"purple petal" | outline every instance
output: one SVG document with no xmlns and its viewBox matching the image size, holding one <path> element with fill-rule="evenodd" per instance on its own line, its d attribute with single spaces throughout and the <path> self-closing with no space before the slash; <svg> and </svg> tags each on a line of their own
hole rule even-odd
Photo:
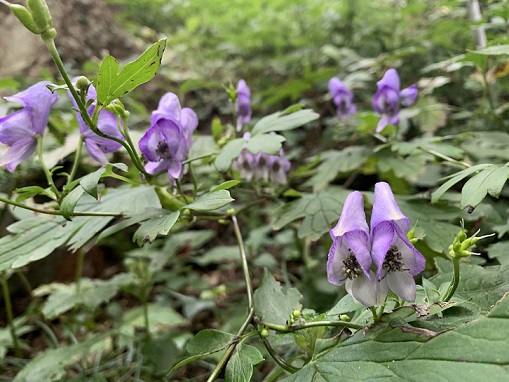
<svg viewBox="0 0 509 382">
<path fill-rule="evenodd" d="M 148 160 L 152 162 L 156 162 L 160 159 L 158 154 L 156 150 L 157 150 L 159 144 L 163 139 L 159 129 L 156 125 L 150 128 L 142 137 L 139 142 L 139 148 L 142 153 Z"/>
<path fill-rule="evenodd" d="M 182 170 L 183 164 L 182 166 L 182 161 L 178 160 L 170 159 L 168 162 L 168 174 L 175 179 L 180 179 L 180 178 L 182 174 Z"/>
<path fill-rule="evenodd" d="M 382 273 L 383 269 L 383 263 L 385 259 L 386 255 L 392 244 L 394 240 L 395 235 L 393 223 L 389 221 L 384 221 L 379 224 L 375 227 L 372 226 L 371 243 L 372 241 L 371 252 L 372 259 L 377 269 L 377 273 L 379 280 L 383 277 Z"/>
<path fill-rule="evenodd" d="M 407 272 L 392 272 L 386 275 L 388 288 L 401 298 L 406 301 L 411 302 L 415 301 L 416 293 L 416 286 L 414 278 Z"/>
<path fill-rule="evenodd" d="M 386 278 L 378 281 L 377 288 L 377 305 L 381 305 L 384 304 L 387 297 L 389 288 L 388 287 Z"/>
<path fill-rule="evenodd" d="M 403 257 L 402 261 L 405 269 L 407 269 L 410 274 L 414 276 L 418 274 L 424 270 L 426 262 L 426 260 L 422 254 L 418 251 L 408 239 L 406 235 L 402 232 L 398 226 L 394 227 L 396 233 L 394 243 L 399 250 Z"/>
<path fill-rule="evenodd" d="M 251 93 L 249 88 L 244 80 L 240 80 L 237 85 L 237 98 L 235 106 L 237 115 L 237 131 L 241 131 L 243 124 L 249 123 L 251 118 L 252 113 L 251 108 Z"/>
<path fill-rule="evenodd" d="M 15 142 L 8 150 L 2 158 L 0 158 L 0 166 L 5 166 L 9 172 L 13 172 L 19 164 L 30 157 L 35 151 L 37 146 L 37 142 L 35 138 L 31 137 L 26 137 Z"/>
<path fill-rule="evenodd" d="M 399 93 L 400 89 L 400 81 L 399 76 L 396 70 L 397 69 L 392 68 L 388 69 L 380 81 L 377 82 L 378 87 L 379 89 L 385 87 L 392 89 Z"/>
<path fill-rule="evenodd" d="M 346 86 L 342 81 L 335 77 L 334 77 L 329 80 L 328 87 L 330 93 L 333 98 L 339 92 L 349 91 L 348 90 Z"/>
<path fill-rule="evenodd" d="M 401 104 L 404 106 L 409 106 L 415 103 L 417 97 L 419 92 L 417 87 L 418 86 L 414 84 L 407 88 L 402 90 L 400 93 L 401 100 Z"/>
<path fill-rule="evenodd" d="M 346 199 L 338 223 L 330 232 L 332 238 L 343 236 L 345 233 L 358 230 L 364 232 L 368 236 L 369 229 L 366 221 L 364 209 L 364 200 L 362 195 L 359 191 L 351 192 Z"/>
<path fill-rule="evenodd" d="M 404 234 L 408 233 L 410 226 L 410 221 L 401 211 L 395 200 L 393 193 L 389 184 L 385 182 L 379 182 L 375 184 L 374 197 L 374 201 L 371 219 L 371 229 L 373 230 L 379 223 L 387 221 L 392 221 L 397 224 Z"/>
<path fill-rule="evenodd" d="M 376 278 L 374 277 L 369 278 L 363 275 L 362 275 L 352 280 L 346 280 L 345 287 L 348 293 L 353 297 L 360 302 L 366 307 L 371 307 L 377 304 L 377 287 L 378 287 Z"/>
<path fill-rule="evenodd" d="M 36 136 L 32 128 L 32 123 L 29 112 L 25 109 L 22 109 L 0 119 L 0 142 L 11 146 L 20 140 Z"/>
<path fill-rule="evenodd" d="M 105 154 L 106 151 L 103 151 L 97 142 L 91 139 L 86 138 L 85 141 L 85 146 L 87 150 L 87 151 L 91 157 L 102 165 L 109 163 L 109 162 Z M 107 141 L 109 140 L 99 137 L 97 137 L 103 139 Z"/>
<path fill-rule="evenodd" d="M 167 117 L 170 116 L 180 121 L 181 109 L 181 105 L 179 100 L 176 94 L 169 92 L 168 91 L 161 99 L 158 105 L 157 111 L 162 113 L 166 115 Z"/>
<path fill-rule="evenodd" d="M 251 93 L 250 89 L 245 81 L 246 80 L 240 79 L 237 85 L 237 91 L 238 95 L 239 93 L 248 97 L 251 97 Z"/>
<path fill-rule="evenodd" d="M 389 118 L 387 115 L 383 115 L 378 124 L 376 130 L 377 133 L 379 133 L 385 129 L 385 128 L 389 123 Z"/>
<path fill-rule="evenodd" d="M 331 247 L 328 254 L 327 270 L 328 280 L 331 284 L 338 285 L 344 284 L 347 279 L 347 275 L 343 271 L 344 262 L 348 255 L 347 248 L 343 247 L 342 238 L 335 238 Z"/>
<path fill-rule="evenodd" d="M 150 174 L 155 174 L 161 171 L 166 170 L 167 170 L 167 163 L 164 161 L 160 161 L 158 162 L 147 162 L 145 165 L 145 170 Z"/>
</svg>

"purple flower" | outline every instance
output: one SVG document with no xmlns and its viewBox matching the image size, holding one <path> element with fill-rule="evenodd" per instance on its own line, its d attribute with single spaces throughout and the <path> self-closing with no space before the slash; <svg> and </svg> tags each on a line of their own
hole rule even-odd
<svg viewBox="0 0 509 382">
<path fill-rule="evenodd" d="M 251 108 L 251 94 L 250 90 L 245 81 L 242 78 L 237 85 L 237 98 L 235 106 L 237 115 L 237 131 L 241 131 L 243 125 L 249 123 L 251 118 L 252 113 Z"/>
<path fill-rule="evenodd" d="M 46 86 L 50 82 L 44 81 L 35 84 L 20 93 L 5 98 L 6 100 L 20 104 L 23 108 L 15 112 L 0 119 L 0 142 L 6 144 L 10 147 L 4 156 L 0 160 L 0 166 L 5 165 L 8 171 L 13 172 L 20 163 L 30 157 L 36 149 L 37 145 L 36 135 L 42 136 L 48 123 L 51 107 L 58 101 L 58 95 L 50 91 Z"/>
<path fill-rule="evenodd" d="M 362 194 L 357 190 L 348 195 L 338 222 L 330 232 L 333 243 L 328 254 L 327 271 L 329 282 L 335 285 L 345 285 L 347 292 L 367 307 L 377 305 L 378 283 L 376 277 L 370 269 L 372 262 L 370 250 L 370 239 L 364 211 L 364 202 Z"/>
<path fill-rule="evenodd" d="M 406 237 L 410 227 L 410 220 L 403 215 L 396 202 L 390 186 L 384 182 L 380 182 L 375 185 L 374 202 L 371 220 L 371 231 L 368 235 L 368 226 L 365 218 L 363 198 L 361 192 L 355 191 L 348 195 L 338 223 L 330 232 L 333 242 L 328 256 L 327 271 L 329 282 L 336 285 L 345 285 L 347 292 L 367 307 L 384 303 L 389 289 L 405 301 L 415 301 L 416 287 L 413 277 L 422 271 L 425 266 L 425 259 Z M 377 268 L 377 274 L 370 270 L 372 264 Z"/>
<path fill-rule="evenodd" d="M 402 213 L 395 200 L 390 186 L 384 182 L 380 182 L 375 185 L 373 209 L 371 219 L 371 254 L 373 262 L 377 269 L 377 274 L 382 289 L 387 295 L 387 288 L 406 301 L 415 301 L 416 288 L 413 276 L 417 275 L 424 269 L 426 260 L 423 256 L 411 243 L 407 238 L 407 234 L 410 228 L 410 220 Z"/>
<path fill-rule="evenodd" d="M 172 93 L 166 93 L 161 99 L 157 109 L 152 113 L 151 122 L 151 127 L 140 140 L 139 145 L 141 151 L 148 161 L 145 168 L 148 173 L 153 174 L 165 170 L 167 171 L 171 182 L 182 177 L 182 162 L 186 160 L 191 145 L 192 135 L 198 124 L 198 118 L 195 112 L 189 108 L 182 108 L 177 96 Z"/>
<path fill-rule="evenodd" d="M 349 116 L 355 114 L 356 110 L 356 107 L 353 103 L 353 93 L 349 91 L 344 83 L 337 78 L 333 76 L 330 80 L 328 85 L 330 94 L 335 105 L 336 106 L 337 114 L 341 120 L 345 120 Z"/>
<path fill-rule="evenodd" d="M 399 123 L 399 109 L 400 103 L 404 106 L 411 106 L 415 101 L 418 94 L 418 89 L 416 85 L 413 85 L 400 91 L 400 80 L 396 69 L 390 68 L 385 74 L 381 80 L 377 83 L 378 89 L 373 97 L 372 102 L 374 110 L 382 116 L 375 131 L 380 132 L 389 124 L 393 124 L 395 125 Z"/>
<path fill-rule="evenodd" d="M 110 139 L 102 137 L 94 133 L 84 121 L 81 115 L 78 111 L 76 114 L 80 131 L 84 138 L 85 146 L 90 156 L 102 165 L 108 164 L 108 160 L 105 154 L 114 152 L 121 148 L 121 144 Z M 116 116 L 112 112 L 102 109 L 99 113 L 97 124 L 97 128 L 103 133 L 123 140 L 124 139 L 118 128 Z M 96 90 L 93 85 L 90 85 L 88 89 L 86 100 L 96 100 Z M 90 116 L 93 115 L 95 108 L 95 103 L 89 106 L 87 111 Z M 75 109 L 78 109 L 77 103 L 70 93 L 68 92 Z M 75 81 L 77 77 L 72 80 Z"/>
<path fill-rule="evenodd" d="M 287 184 L 287 174 L 291 167 L 290 161 L 284 156 L 284 151 L 281 147 L 279 156 L 275 155 L 268 155 L 267 165 L 269 170 L 269 180 L 274 183 L 283 184 Z"/>
</svg>

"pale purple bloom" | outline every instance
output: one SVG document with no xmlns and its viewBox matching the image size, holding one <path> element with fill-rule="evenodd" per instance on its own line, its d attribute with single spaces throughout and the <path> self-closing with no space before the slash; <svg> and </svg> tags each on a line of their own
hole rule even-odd
<svg viewBox="0 0 509 382">
<path fill-rule="evenodd" d="M 105 154 L 114 152 L 121 148 L 121 144 L 110 139 L 102 137 L 93 132 L 83 119 L 80 112 L 76 112 L 80 133 L 83 134 L 85 146 L 90 156 L 102 165 L 108 164 L 108 160 Z M 104 134 L 120 139 L 124 139 L 119 130 L 116 117 L 112 112 L 102 109 L 99 113 L 97 124 L 97 128 Z M 96 90 L 93 85 L 90 85 L 88 89 L 86 100 L 96 100 Z M 87 111 L 90 116 L 93 115 L 95 108 L 95 102 L 89 106 Z M 75 109 L 78 110 L 77 103 L 70 93 L 68 92 Z M 77 77 L 72 80 L 77 80 Z"/>
<path fill-rule="evenodd" d="M 345 285 L 347 292 L 367 307 L 377 305 L 378 283 L 375 275 L 370 269 L 372 262 L 370 251 L 370 238 L 364 210 L 364 200 L 361 192 L 355 191 L 348 195 L 338 222 L 330 232 L 333 243 L 328 254 L 327 273 L 329 282 L 335 285 Z"/>
<path fill-rule="evenodd" d="M 389 289 L 405 301 L 415 301 L 416 287 L 413 277 L 422 271 L 425 266 L 425 259 L 419 251 L 411 244 L 407 237 L 410 226 L 410 220 L 400 211 L 390 187 L 386 182 L 380 182 L 375 185 L 374 202 L 371 220 L 371 231 L 368 235 L 368 226 L 365 218 L 363 198 L 361 192 L 355 191 L 348 195 L 338 223 L 330 232 L 333 242 L 328 256 L 327 271 L 329 282 L 336 285 L 345 285 L 347 292 L 367 307 L 384 303 Z M 370 270 L 372 264 L 377 268 L 377 274 Z"/>
<path fill-rule="evenodd" d="M 283 184 L 287 184 L 287 174 L 291 167 L 290 161 L 284 156 L 284 151 L 281 147 L 279 156 L 275 155 L 268 155 L 267 165 L 269 169 L 269 180 L 274 183 Z"/>
<path fill-rule="evenodd" d="M 148 161 L 145 168 L 148 173 L 153 174 L 165 170 L 167 171 L 171 182 L 182 177 L 182 173 L 183 161 L 185 161 L 190 150 L 192 135 L 198 124 L 198 118 L 195 112 L 189 108 L 182 108 L 177 96 L 172 93 L 166 93 L 161 99 L 157 109 L 152 113 L 151 122 L 151 127 L 140 140 L 139 145 L 141 151 Z"/>
<path fill-rule="evenodd" d="M 389 289 L 405 301 L 415 301 L 416 288 L 413 276 L 417 275 L 424 269 L 426 260 L 407 238 L 407 234 L 410 228 L 410 221 L 401 211 L 396 202 L 389 184 L 380 182 L 375 185 L 373 209 L 371 219 L 371 254 L 373 262 L 377 269 L 377 275 L 383 289 Z"/>
<path fill-rule="evenodd" d="M 37 145 L 36 135 L 42 136 L 48 123 L 51 107 L 58 101 L 58 95 L 51 92 L 46 86 L 51 82 L 43 81 L 35 84 L 23 91 L 12 96 L 5 97 L 6 100 L 20 104 L 23 108 L 15 112 L 0 119 L 0 142 L 6 144 L 10 147 L 4 156 L 0 160 L 0 166 L 5 165 L 8 171 L 13 172 L 20 163 L 28 158 L 35 152 Z"/>
<path fill-rule="evenodd" d="M 330 79 L 328 86 L 333 101 L 336 107 L 337 114 L 341 120 L 345 119 L 349 116 L 355 114 L 356 110 L 356 107 L 353 103 L 353 93 L 349 91 L 345 84 L 337 78 L 335 77 Z"/>
<path fill-rule="evenodd" d="M 373 97 L 372 102 L 374 110 L 379 114 L 383 116 L 377 125 L 376 132 L 380 132 L 389 124 L 393 124 L 395 125 L 399 123 L 400 103 L 404 106 L 411 106 L 415 101 L 418 94 L 418 89 L 416 85 L 413 85 L 400 91 L 400 80 L 396 69 L 391 68 L 386 72 L 381 80 L 377 83 L 378 89 Z"/>
<path fill-rule="evenodd" d="M 237 85 L 237 98 L 235 106 L 237 115 L 237 131 L 241 131 L 243 125 L 249 123 L 251 118 L 252 113 L 251 108 L 251 94 L 250 90 L 245 81 L 242 78 Z"/>
</svg>

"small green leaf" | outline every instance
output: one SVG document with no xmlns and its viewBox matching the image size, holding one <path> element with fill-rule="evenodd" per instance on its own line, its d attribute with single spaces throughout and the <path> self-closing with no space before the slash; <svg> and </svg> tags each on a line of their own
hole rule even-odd
<svg viewBox="0 0 509 382">
<path fill-rule="evenodd" d="M 475 50 L 470 50 L 469 52 L 474 54 L 481 55 L 509 55 L 509 45 L 505 44 L 501 44 L 503 45 L 498 45 L 487 47 L 481 49 Z"/>
<path fill-rule="evenodd" d="M 283 136 L 275 134 L 262 134 L 254 136 L 247 141 L 247 146 L 248 150 L 254 154 L 258 154 L 259 152 L 263 152 L 271 155 L 278 154 L 282 146 L 282 142 L 286 140 Z"/>
<path fill-rule="evenodd" d="M 460 208 L 471 207 L 475 208 L 479 205 L 487 194 L 488 193 L 493 196 L 498 197 L 509 175 L 509 168 L 504 166 L 503 167 L 491 166 L 481 171 L 466 182 L 462 189 L 462 196 L 460 204 Z"/>
<path fill-rule="evenodd" d="M 119 64 L 112 56 L 108 55 L 104 59 L 100 69 L 97 81 L 97 93 L 98 103 L 105 106 L 115 99 L 119 98 L 140 85 L 150 80 L 157 74 L 166 45 L 166 39 L 161 39 L 150 47 L 136 60 L 128 64 L 119 71 Z"/>
<path fill-rule="evenodd" d="M 226 190 L 219 190 L 217 191 L 211 192 L 203 195 L 195 199 L 195 201 L 187 205 L 182 207 L 182 209 L 188 209 L 200 211 L 209 211 L 218 209 L 225 206 L 235 200 L 230 196 L 230 193 Z"/>
<path fill-rule="evenodd" d="M 69 193 L 63 200 L 60 206 L 60 210 L 63 217 L 67 220 L 71 220 L 71 217 L 78 202 L 85 192 L 85 190 L 81 187 L 77 187 Z"/>
<path fill-rule="evenodd" d="M 288 114 L 284 114 L 284 112 L 278 112 L 260 119 L 253 128 L 252 133 L 253 137 L 264 133 L 290 130 L 294 129 L 319 118 L 320 115 L 309 109 L 304 109 Z"/>
<path fill-rule="evenodd" d="M 227 171 L 230 166 L 232 161 L 238 157 L 241 153 L 245 144 L 245 140 L 241 138 L 237 138 L 229 142 L 224 146 L 219 154 L 216 158 L 215 163 L 216 168 L 220 171 Z"/>
<path fill-rule="evenodd" d="M 167 215 L 159 216 L 151 218 L 141 224 L 137 231 L 133 234 L 133 239 L 137 244 L 141 246 L 147 242 L 153 242 L 158 235 L 166 236 L 177 221 L 180 215 L 180 211 L 176 211 Z"/>
<path fill-rule="evenodd" d="M 253 366 L 265 360 L 259 350 L 253 346 L 240 343 L 237 347 L 235 352 L 226 366 L 225 375 L 225 382 L 250 382 L 253 374 Z"/>
<path fill-rule="evenodd" d="M 112 164 L 108 164 L 100 168 L 94 172 L 89 174 L 85 176 L 80 180 L 80 184 L 85 191 L 90 195 L 96 199 L 98 199 L 97 186 L 104 173 L 109 169 L 113 168 L 113 167 L 121 170 L 125 172 L 128 171 L 128 167 L 123 163 L 116 163 Z"/>
<path fill-rule="evenodd" d="M 301 309 L 302 306 L 299 301 L 303 297 L 296 288 L 283 289 L 280 283 L 277 282 L 269 271 L 265 268 L 262 282 L 254 294 L 255 313 L 265 322 L 284 325 L 288 320 L 292 312 L 297 309 Z"/>
<path fill-rule="evenodd" d="M 16 189 L 17 190 L 13 191 L 19 194 L 16 198 L 16 202 L 22 202 L 33 197 L 37 195 L 44 195 L 50 198 L 51 199 L 55 200 L 57 199 L 55 194 L 49 188 L 47 189 L 37 186 L 27 186 L 29 187 L 24 187 Z"/>
<path fill-rule="evenodd" d="M 221 190 L 226 190 L 231 188 L 234 187 L 240 183 L 240 181 L 238 180 L 231 180 L 224 182 L 219 185 L 216 186 L 211 189 L 210 192 L 213 192 Z"/>
<path fill-rule="evenodd" d="M 230 343 L 235 336 L 229 333 L 214 329 L 205 329 L 196 334 L 188 343 L 186 346 L 186 349 L 191 355 L 208 353 L 217 352 L 226 348 Z"/>
</svg>

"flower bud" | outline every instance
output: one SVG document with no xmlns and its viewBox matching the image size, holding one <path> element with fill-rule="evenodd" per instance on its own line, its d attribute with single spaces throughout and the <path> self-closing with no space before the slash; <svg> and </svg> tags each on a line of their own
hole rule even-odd
<svg viewBox="0 0 509 382">
<path fill-rule="evenodd" d="M 51 28 L 52 28 L 52 18 L 49 10 L 45 0 L 27 0 L 27 5 L 32 17 L 35 24 L 40 31 L 39 34 Z"/>
<path fill-rule="evenodd" d="M 339 317 L 341 321 L 345 321 L 348 322 L 350 321 L 350 317 L 346 314 L 341 314 Z"/>
<path fill-rule="evenodd" d="M 81 92 L 85 94 L 86 94 L 91 83 L 90 82 L 87 77 L 81 76 L 76 80 L 76 88 Z"/>
<path fill-rule="evenodd" d="M 265 328 L 261 330 L 260 335 L 261 337 L 265 338 L 269 336 L 269 331 Z"/>
<path fill-rule="evenodd" d="M 22 5 L 14 4 L 7 3 L 7 4 L 11 10 L 21 23 L 30 31 L 35 34 L 39 34 L 44 30 L 41 30 L 35 22 L 30 11 Z"/>
<path fill-rule="evenodd" d="M 300 318 L 301 316 L 301 310 L 297 310 L 297 309 L 292 312 L 292 317 L 296 320 Z"/>
</svg>

